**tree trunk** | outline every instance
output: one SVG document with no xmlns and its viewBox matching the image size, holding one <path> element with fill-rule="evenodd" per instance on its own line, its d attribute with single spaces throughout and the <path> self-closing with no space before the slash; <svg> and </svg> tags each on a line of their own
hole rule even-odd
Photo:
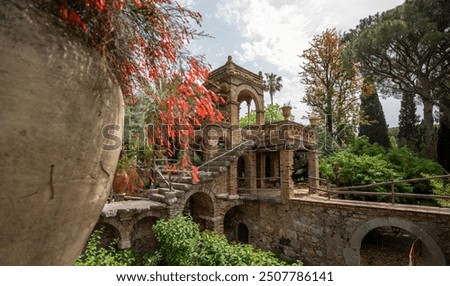
<svg viewBox="0 0 450 286">
<path fill-rule="evenodd" d="M 34 1 L 17 0 L 3 2 L 0 11 L 0 121 L 0 183 L 0 265 L 72 265 L 82 249 L 96 223 L 109 193 L 121 146 L 109 152 L 103 147 L 112 143 L 103 137 L 102 130 L 107 125 L 123 125 L 124 106 L 120 89 L 110 71 L 98 53 L 85 46 L 77 39 L 68 35 L 65 25 L 59 24 L 48 14 L 35 7 Z M 120 140 L 122 135 L 116 134 Z"/>
<path fill-rule="evenodd" d="M 431 100 L 423 100 L 424 108 L 424 128 L 425 128 L 424 132 L 425 136 L 425 148 L 426 154 L 429 158 L 434 159 L 438 158 L 437 157 L 436 148 L 436 142 L 434 125 L 433 114 L 433 104 Z"/>
</svg>

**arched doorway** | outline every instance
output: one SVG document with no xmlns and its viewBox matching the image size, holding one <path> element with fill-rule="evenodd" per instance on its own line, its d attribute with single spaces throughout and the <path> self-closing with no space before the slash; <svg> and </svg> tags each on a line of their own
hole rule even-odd
<svg viewBox="0 0 450 286">
<path fill-rule="evenodd" d="M 245 207 L 241 205 L 232 208 L 225 214 L 224 219 L 224 234 L 228 240 L 232 242 L 249 243 L 250 239 L 250 235 L 248 227 L 245 221 L 245 217 L 244 213 L 245 211 Z"/>
<path fill-rule="evenodd" d="M 361 224 L 351 236 L 348 247 L 344 250 L 344 257 L 347 265 L 360 265 L 361 261 L 361 247 L 363 240 L 369 232 L 375 229 L 383 227 L 397 228 L 401 231 L 405 231 L 421 240 L 422 244 L 422 249 L 426 248 L 425 252 L 428 260 L 426 264 L 438 266 L 441 265 L 446 265 L 446 259 L 441 249 L 434 239 L 425 231 L 413 223 L 400 219 L 392 217 L 387 217 L 385 218 L 375 218 Z"/>
<path fill-rule="evenodd" d="M 246 225 L 243 223 L 239 223 L 237 230 L 237 233 L 238 241 L 242 243 L 248 243 L 249 241 L 249 231 L 247 225 Z"/>
<path fill-rule="evenodd" d="M 430 253 L 420 240 L 413 234 L 398 227 L 378 227 L 368 232 L 361 242 L 360 255 L 360 265 L 377 266 L 407 266 L 411 264 L 414 265 L 430 265 Z M 415 255 L 410 259 L 409 254 L 413 248 Z"/>
<path fill-rule="evenodd" d="M 200 192 L 196 192 L 187 199 L 184 207 L 183 214 L 191 216 L 196 223 L 199 224 L 201 231 L 205 230 L 209 230 L 214 231 L 214 225 L 213 221 L 214 215 L 214 205 L 212 200 L 206 193 Z"/>
<path fill-rule="evenodd" d="M 155 238 L 154 233 L 152 228 L 159 218 L 155 217 L 145 217 L 137 222 L 133 227 L 131 234 L 131 244 L 132 248 L 136 251 L 139 257 L 143 257 L 144 255 L 148 253 L 152 250 L 158 248 L 158 243 Z"/>
</svg>

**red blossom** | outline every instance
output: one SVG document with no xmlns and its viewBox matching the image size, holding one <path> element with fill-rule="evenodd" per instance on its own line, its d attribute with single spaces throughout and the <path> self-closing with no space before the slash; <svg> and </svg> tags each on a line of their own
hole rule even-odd
<svg viewBox="0 0 450 286">
<path fill-rule="evenodd" d="M 152 87 L 157 86 L 160 80 L 176 86 L 163 96 L 151 92 L 145 95 L 155 104 L 155 116 L 152 120 L 156 131 L 149 140 L 150 145 L 167 146 L 166 156 L 173 156 L 173 142 L 178 141 L 181 148 L 186 149 L 194 134 L 194 125 L 200 125 L 201 121 L 208 119 L 212 122 L 222 121 L 223 117 L 216 107 L 216 103 L 225 101 L 203 86 L 209 75 L 208 67 L 194 58 L 185 56 L 185 46 L 189 39 L 196 35 L 194 28 L 190 26 L 191 20 L 200 25 L 201 15 L 180 6 L 176 1 L 164 0 L 61 0 L 60 15 L 68 24 L 68 28 L 83 31 L 88 43 L 97 48 L 102 55 L 109 61 L 121 86 L 127 104 L 134 104 L 138 101 L 137 94 L 144 94 Z M 186 151 L 180 161 L 180 165 L 184 168 L 190 165 Z M 194 181 L 198 183 L 197 170 L 193 166 L 192 175 Z M 170 126 L 166 129 L 168 138 L 162 136 L 161 126 Z M 115 39 L 116 35 L 121 35 L 121 39 Z"/>
</svg>

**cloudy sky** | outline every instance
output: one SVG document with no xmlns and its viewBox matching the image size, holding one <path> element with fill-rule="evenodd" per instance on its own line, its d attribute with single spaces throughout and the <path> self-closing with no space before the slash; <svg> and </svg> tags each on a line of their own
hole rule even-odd
<svg viewBox="0 0 450 286">
<path fill-rule="evenodd" d="M 304 94 L 304 88 L 299 82 L 298 74 L 301 62 L 299 55 L 307 48 L 314 35 L 320 34 L 328 28 L 335 28 L 341 31 L 345 31 L 356 26 L 361 18 L 393 8 L 401 4 L 404 0 L 216 0 L 179 0 L 181 4 L 201 13 L 204 16 L 202 30 L 213 37 L 194 41 L 190 46 L 190 50 L 195 54 L 203 54 L 214 70 L 225 63 L 228 55 L 232 56 L 235 63 L 255 72 L 272 72 L 283 77 L 283 89 L 274 96 L 274 102 L 282 105 L 289 102 L 294 106 L 294 114 L 297 121 L 306 115 L 308 107 L 299 101 Z M 392 99 L 382 100 L 387 121 L 390 126 L 397 126 L 400 103 Z M 267 104 L 270 100 L 267 93 L 265 98 Z"/>
</svg>

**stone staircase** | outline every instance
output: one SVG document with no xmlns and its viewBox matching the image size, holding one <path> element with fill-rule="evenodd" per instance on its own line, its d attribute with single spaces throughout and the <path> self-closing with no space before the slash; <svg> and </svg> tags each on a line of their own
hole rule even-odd
<svg viewBox="0 0 450 286">
<path fill-rule="evenodd" d="M 251 150 L 254 145 L 254 141 L 246 141 L 229 150 L 219 150 L 217 154 L 207 162 L 198 167 L 199 171 L 197 175 L 200 181 L 198 184 L 194 183 L 191 176 L 191 171 L 182 170 L 178 170 L 175 172 L 164 171 L 160 169 L 157 173 L 156 180 L 158 187 L 150 192 L 149 198 L 152 200 L 164 203 L 170 205 L 174 204 L 179 198 L 183 197 L 186 192 L 200 190 L 202 184 L 211 182 L 221 174 L 228 171 L 228 168 L 232 162 L 236 162 L 243 153 L 247 150 Z"/>
</svg>

